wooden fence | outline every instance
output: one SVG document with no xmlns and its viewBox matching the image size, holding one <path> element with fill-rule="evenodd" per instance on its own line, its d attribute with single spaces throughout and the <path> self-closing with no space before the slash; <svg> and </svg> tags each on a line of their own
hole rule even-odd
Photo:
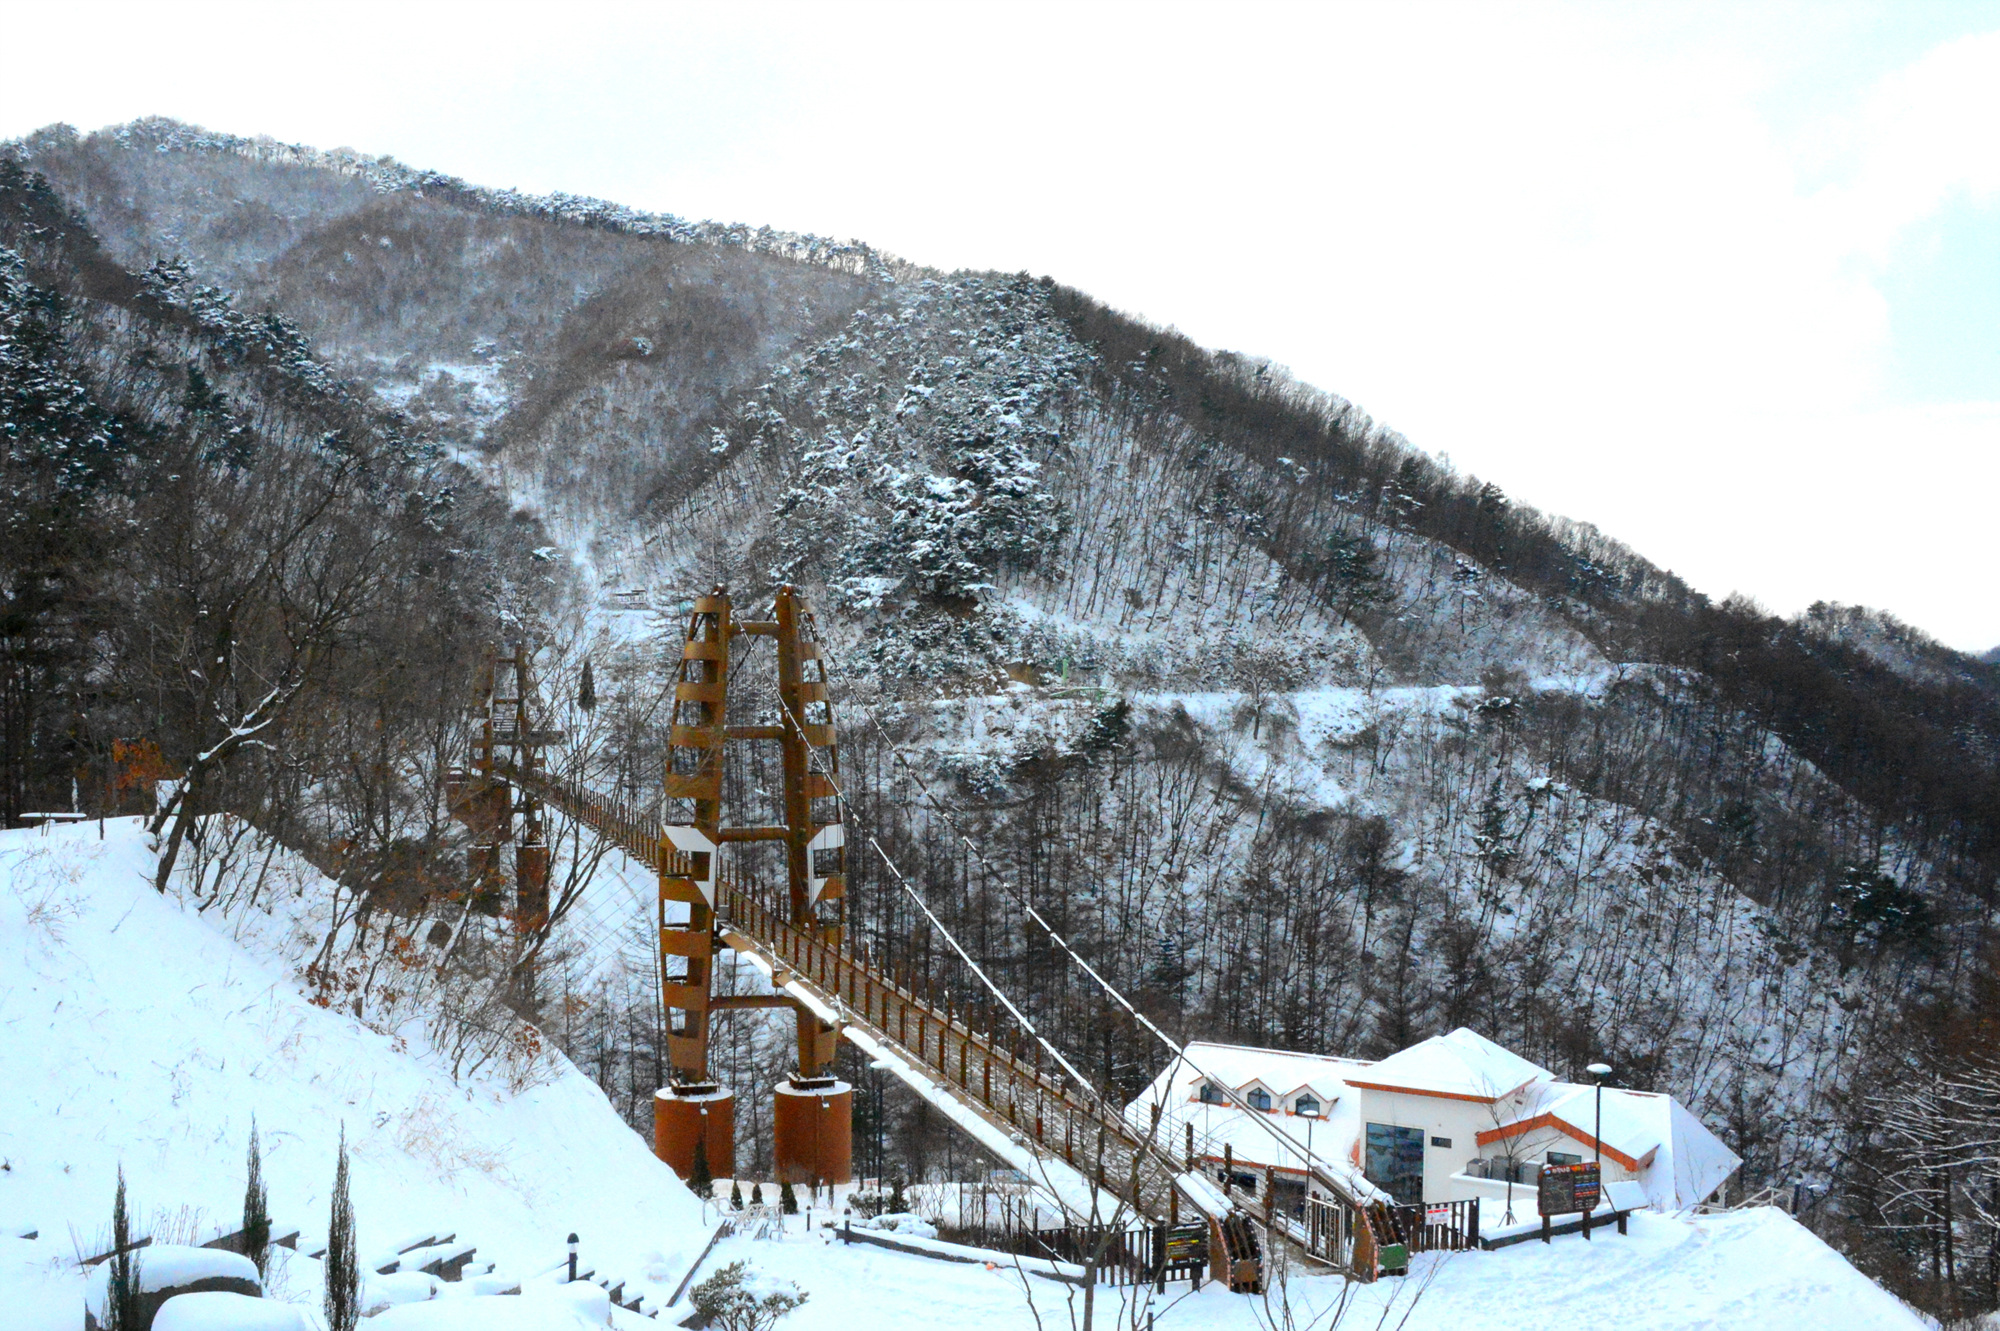
<svg viewBox="0 0 2000 1331">
<path fill-rule="evenodd" d="M 1063 1262 L 1088 1268 L 1094 1265 L 1097 1283 L 1115 1286 L 1137 1286 L 1164 1281 L 1194 1279 L 1209 1270 L 1209 1238 L 1207 1225 L 1144 1225 L 1113 1232 L 1084 1226 L 1051 1227 L 1030 1225 L 1018 1227 L 968 1226 L 938 1228 L 941 1240 L 1022 1256 Z"/>
</svg>

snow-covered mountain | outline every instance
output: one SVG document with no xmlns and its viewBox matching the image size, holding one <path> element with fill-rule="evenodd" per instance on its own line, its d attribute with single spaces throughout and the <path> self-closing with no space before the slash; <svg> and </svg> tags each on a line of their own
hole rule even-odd
<svg viewBox="0 0 2000 1331">
<path fill-rule="evenodd" d="M 1874 612 L 1822 606 L 1792 622 L 1705 599 L 1590 526 L 1540 515 L 1432 460 L 1357 409 L 1251 357 L 1210 353 L 1042 278 L 918 270 L 860 245 L 647 215 L 596 201 L 485 190 L 398 164 L 147 121 L 88 136 L 49 129 L 7 149 L 48 181 L 125 269 L 181 257 L 245 309 L 278 311 L 372 404 L 442 444 L 515 512 L 515 543 L 567 568 L 580 595 L 546 615 L 595 658 L 605 697 L 592 778 L 643 799 L 658 768 L 660 675 L 685 598 L 720 581 L 750 600 L 782 580 L 805 584 L 833 641 L 856 810 L 1006 978 L 1129 1090 L 1152 1075 L 1154 1054 L 1022 939 L 1013 899 L 1025 893 L 1154 1014 L 1184 1032 L 1248 1043 L 1371 1055 L 1465 1024 L 1564 1072 L 1603 1057 L 1629 1085 L 1672 1090 L 1747 1159 L 1738 1189 L 1833 1199 L 1819 1219 L 1865 1256 L 1869 1239 L 1837 1182 L 1880 1141 L 1864 1096 L 1926 1055 L 1906 1037 L 1916 1015 L 1976 1001 L 1978 959 L 1990 946 L 2000 834 L 2000 672 Z M 596 971 L 564 1027 L 636 1122 L 653 1066 L 641 963 L 621 980 Z M 855 926 L 882 951 L 908 945 L 913 924 L 876 864 L 854 865 Z M 942 850 L 952 831 L 895 763 L 899 748 L 938 789 L 990 863 Z M 933 1129 L 889 1100 L 887 1133 L 908 1160 L 944 1165 Z M 749 1038 L 719 1051 L 724 1074 L 755 1085 L 772 1050 Z"/>
</svg>

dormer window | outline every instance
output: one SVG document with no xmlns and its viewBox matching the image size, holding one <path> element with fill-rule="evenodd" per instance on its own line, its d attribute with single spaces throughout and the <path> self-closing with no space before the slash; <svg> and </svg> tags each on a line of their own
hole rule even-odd
<svg viewBox="0 0 2000 1331">
<path fill-rule="evenodd" d="M 1310 1116 L 1317 1116 L 1320 1112 L 1320 1102 L 1310 1094 L 1302 1094 L 1295 1100 L 1293 1108 L 1296 1114 Z"/>
<path fill-rule="evenodd" d="M 1226 1099 L 1221 1088 L 1211 1081 L 1203 1081 L 1199 1090 L 1198 1098 L 1201 1103 L 1217 1105 L 1226 1103 Z"/>
<path fill-rule="evenodd" d="M 1261 1087 L 1251 1089 L 1246 1098 L 1249 1105 L 1256 1110 L 1266 1112 L 1271 1110 L 1273 1102 L 1269 1092 Z"/>
</svg>

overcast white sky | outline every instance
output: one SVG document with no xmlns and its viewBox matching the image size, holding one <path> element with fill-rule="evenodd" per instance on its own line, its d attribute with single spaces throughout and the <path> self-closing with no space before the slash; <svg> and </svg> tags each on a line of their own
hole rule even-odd
<svg viewBox="0 0 2000 1331">
<path fill-rule="evenodd" d="M 2000 514 L 2000 4 L 1932 5 L 879 5 L 301 4 L 71 4 L 8 11 L 0 138 L 62 120 L 85 130 L 147 114 L 396 157 L 485 184 L 592 194 L 652 209 L 856 237 L 929 265 L 1043 272 L 1207 344 L 1270 357 L 1526 502 L 1592 522 L 1715 595 L 1741 590 L 1786 613 L 1820 598 L 1880 606 L 1966 650 L 2000 645 L 1994 530 Z"/>
</svg>

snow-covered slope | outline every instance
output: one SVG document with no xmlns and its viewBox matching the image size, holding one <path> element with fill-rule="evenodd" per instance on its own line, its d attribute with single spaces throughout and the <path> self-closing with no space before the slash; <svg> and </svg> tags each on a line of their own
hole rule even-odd
<svg viewBox="0 0 2000 1331">
<path fill-rule="evenodd" d="M 563 1259 L 567 1233 L 579 1231 L 591 1260 L 632 1280 L 677 1283 L 706 1238 L 696 1200 L 620 1119 L 595 1085 L 558 1056 L 545 1056 L 533 1076 L 479 1075 L 456 1083 L 407 1037 L 391 1038 L 304 997 L 292 963 L 235 940 L 268 936 L 151 889 L 154 856 L 136 819 L 71 829 L 0 832 L 0 1178 L 0 1329 L 80 1326 L 83 1283 L 74 1259 L 105 1250 L 117 1168 L 123 1166 L 138 1231 L 195 1240 L 235 1229 L 244 1186 L 244 1147 L 256 1115 L 274 1217 L 282 1229 L 301 1228 L 305 1250 L 324 1239 L 338 1137 L 344 1128 L 352 1155 L 353 1199 L 364 1257 L 430 1234 L 456 1233 L 507 1272 L 529 1275 Z M 293 1294 L 313 1299 L 310 1272 L 301 1272 Z"/>
<path fill-rule="evenodd" d="M 1861 1275 L 1832 1249 L 1774 1208 L 1679 1219 L 1640 1212 L 1626 1236 L 1604 1233 L 1587 1243 L 1576 1235 L 1489 1253 L 1429 1254 L 1416 1257 L 1411 1277 L 1364 1286 L 1296 1273 L 1267 1299 L 1232 1294 L 1210 1282 L 1197 1294 L 1179 1282 L 1151 1304 L 1155 1331 L 1267 1331 L 1271 1327 L 1402 1328 L 1406 1331 L 1543 1331 L 1586 1326 L 1643 1328 L 1647 1331 L 1752 1328 L 1762 1331 L 1915 1331 L 1926 1323 Z M 783 1244 L 734 1239 L 719 1244 L 712 1262 L 743 1260 L 767 1276 L 793 1281 L 810 1301 L 781 1324 L 783 1331 L 845 1331 L 857 1325 L 888 1327 L 956 1326 L 1009 1331 L 1072 1325 L 1063 1286 L 1035 1278 L 1027 1290 L 1012 1269 L 946 1263 L 862 1246 L 823 1246 L 793 1234 Z M 1099 1290 L 1098 1325 L 1132 1326 L 1132 1310 L 1110 1289 Z M 1040 1318 L 1028 1309 L 1031 1292 Z M 1143 1306 L 1135 1322 L 1148 1324 Z M 1345 1296 L 1345 1313 L 1332 1312 Z"/>
</svg>

